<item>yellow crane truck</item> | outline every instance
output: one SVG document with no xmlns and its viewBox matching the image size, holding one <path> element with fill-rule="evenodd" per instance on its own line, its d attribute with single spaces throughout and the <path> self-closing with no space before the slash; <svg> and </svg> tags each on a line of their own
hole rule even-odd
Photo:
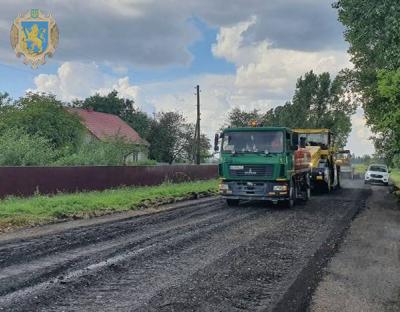
<svg viewBox="0 0 400 312">
<path fill-rule="evenodd" d="M 333 135 L 329 129 L 320 129 L 302 128 L 300 129 L 293 129 L 294 132 L 298 133 L 299 145 L 305 145 L 311 155 L 311 160 L 310 164 L 311 170 L 311 175 L 310 179 L 311 185 L 311 189 L 319 191 L 329 192 L 336 188 L 340 188 L 340 167 L 336 162 L 336 153 L 333 141 Z"/>
</svg>

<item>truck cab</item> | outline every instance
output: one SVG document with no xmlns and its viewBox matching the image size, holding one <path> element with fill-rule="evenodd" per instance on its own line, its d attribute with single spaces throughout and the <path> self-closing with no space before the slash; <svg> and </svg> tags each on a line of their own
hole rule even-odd
<svg viewBox="0 0 400 312">
<path fill-rule="evenodd" d="M 216 136 L 215 145 L 215 150 L 220 151 L 219 170 L 220 183 L 219 190 L 221 196 L 227 200 L 228 205 L 237 205 L 240 200 L 257 200 L 270 201 L 275 203 L 283 202 L 292 207 L 298 198 L 308 199 L 309 195 L 308 189 L 309 185 L 308 181 L 309 163 L 308 158 L 302 171 L 295 167 L 295 158 L 294 154 L 298 149 L 297 143 L 298 139 L 297 135 L 287 128 L 283 127 L 245 127 L 243 128 L 225 128 L 222 133 Z"/>
</svg>

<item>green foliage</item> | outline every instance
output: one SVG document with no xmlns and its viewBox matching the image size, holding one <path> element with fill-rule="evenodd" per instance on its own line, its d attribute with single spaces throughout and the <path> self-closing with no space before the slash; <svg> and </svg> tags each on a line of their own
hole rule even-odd
<svg viewBox="0 0 400 312">
<path fill-rule="evenodd" d="M 338 9 L 339 19 L 346 28 L 345 33 L 345 38 L 351 45 L 349 51 L 352 57 L 352 61 L 355 65 L 357 70 L 365 68 L 396 69 L 400 67 L 400 8 L 397 0 L 387 0 L 383 1 L 367 0 L 339 0 L 333 6 Z"/>
<path fill-rule="evenodd" d="M 13 106 L 9 104 L 3 107 L 0 111 L 0 132 L 10 128 L 19 128 L 23 129 L 29 134 L 42 137 L 49 141 L 55 149 L 60 149 L 68 146 L 75 148 L 80 144 L 83 132 L 83 128 L 78 117 L 72 115 L 63 108 L 62 103 L 57 100 L 51 95 L 29 93 L 24 97 L 20 98 Z"/>
<path fill-rule="evenodd" d="M 0 92 L 0 109 L 5 108 L 3 107 L 11 106 L 13 101 L 12 100 L 8 93 L 7 92 L 3 93 Z"/>
<path fill-rule="evenodd" d="M 56 153 L 49 141 L 44 138 L 37 135 L 28 134 L 23 130 L 19 128 L 9 128 L 0 133 L 0 166 L 23 166 L 46 165 L 50 164 L 56 158 Z"/>
<path fill-rule="evenodd" d="M 127 156 L 147 147 L 133 146 L 117 139 L 107 142 L 93 141 L 87 144 L 83 144 L 84 127 L 78 117 L 69 113 L 55 97 L 51 95 L 31 93 L 13 103 L 7 94 L 0 94 L 0 132 L 16 127 L 36 138 L 43 138 L 53 148 L 51 160 L 55 165 L 122 165 L 127 164 Z M 195 136 L 194 125 L 187 123 L 182 115 L 174 112 L 160 113 L 153 119 L 143 112 L 135 108 L 132 100 L 118 98 L 118 92 L 114 91 L 105 96 L 96 94 L 82 101 L 74 101 L 73 106 L 117 115 L 129 124 L 144 138 L 150 142 L 150 156 L 158 162 L 192 162 L 194 157 Z M 201 160 L 209 157 L 210 142 L 206 136 L 201 134 Z M 154 164 L 153 160 L 142 164 Z M 137 165 L 142 163 L 130 162 Z"/>
<path fill-rule="evenodd" d="M 251 120 L 256 120 L 264 126 L 283 126 L 291 128 L 330 128 L 334 134 L 337 146 L 342 147 L 346 144 L 347 138 L 351 130 L 351 115 L 355 112 L 356 106 L 345 95 L 345 85 L 341 76 L 331 80 L 329 73 L 324 73 L 317 75 L 311 71 L 298 79 L 294 96 L 292 102 L 288 102 L 284 105 L 270 110 L 263 114 L 256 110 L 249 112 L 243 112 L 239 109 L 234 109 L 229 115 L 229 121 L 231 126 L 237 127 L 248 126 Z"/>
<path fill-rule="evenodd" d="M 400 169 L 400 154 L 396 154 L 395 156 L 394 154 L 393 161 L 393 166 L 396 168 Z"/>
<path fill-rule="evenodd" d="M 128 163 L 129 165 L 138 166 L 152 166 L 157 165 L 157 161 L 156 160 L 146 159 L 147 160 L 135 161 L 137 162 Z"/>
<path fill-rule="evenodd" d="M 127 144 L 121 139 L 116 139 L 105 142 L 94 140 L 88 143 L 82 144 L 78 149 L 76 153 L 66 155 L 55 162 L 56 165 L 66 165 L 70 166 L 79 165 L 110 165 L 118 166 L 127 164 L 127 157 L 131 154 L 138 151 L 131 144 Z"/>
<path fill-rule="evenodd" d="M 162 112 L 157 115 L 155 120 L 152 120 L 148 139 L 150 143 L 150 158 L 155 159 L 160 162 L 165 162 L 169 163 L 178 162 L 184 162 L 193 161 L 194 157 L 194 141 L 195 127 L 191 124 L 187 124 L 184 117 L 180 113 L 174 112 Z M 205 135 L 201 135 L 201 155 L 203 159 L 208 156 L 208 151 L 211 146 L 209 140 Z"/>
<path fill-rule="evenodd" d="M 396 187 L 398 189 L 400 189 L 400 171 L 399 169 L 395 169 L 394 171 L 393 169 L 390 175 L 390 179 Z M 396 193 L 397 197 L 398 196 L 400 195 L 398 190 Z"/>
<path fill-rule="evenodd" d="M 157 119 L 152 122 L 149 136 L 151 139 L 150 144 L 150 157 L 160 162 L 165 162 L 172 163 L 183 150 L 182 129 L 183 129 L 185 120 L 181 114 L 173 112 L 169 112 L 165 113 L 164 112 L 157 114 Z"/>
<path fill-rule="evenodd" d="M 217 188 L 217 180 L 209 180 L 205 181 L 190 182 L 175 184 L 166 183 L 158 186 L 146 187 L 129 187 L 103 191 L 104 192 L 93 192 L 70 194 L 61 194 L 53 196 L 43 196 L 39 195 L 31 198 L 10 198 L 0 201 L 0 233 L 3 228 L 19 226 L 23 226 L 47 223 L 56 221 L 60 219 L 78 218 L 131 210 L 137 210 L 147 205 L 151 206 L 155 206 L 159 203 L 171 202 L 175 200 L 191 196 L 195 193 L 210 192 L 216 192 Z"/>
<path fill-rule="evenodd" d="M 231 127 L 247 127 L 249 126 L 251 121 L 255 120 L 259 122 L 261 122 L 262 116 L 261 118 L 260 113 L 258 110 L 254 110 L 250 112 L 243 111 L 239 108 L 235 108 L 228 114 L 229 123 Z"/>
<path fill-rule="evenodd" d="M 339 0 L 333 6 L 338 9 L 339 19 L 345 27 L 345 38 L 350 44 L 349 52 L 355 67 L 349 74 L 349 84 L 354 92 L 360 94 L 367 121 L 375 134 L 375 146 L 378 153 L 390 163 L 396 154 L 400 152 L 400 108 L 398 104 L 400 89 L 399 80 L 400 58 L 400 8 L 397 0 L 378 1 L 366 0 Z"/>
</svg>

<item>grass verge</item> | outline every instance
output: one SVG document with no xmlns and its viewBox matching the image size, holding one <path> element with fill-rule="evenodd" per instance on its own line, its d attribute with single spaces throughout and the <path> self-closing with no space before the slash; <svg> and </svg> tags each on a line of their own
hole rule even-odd
<svg viewBox="0 0 400 312">
<path fill-rule="evenodd" d="M 215 193 L 217 189 L 217 180 L 209 180 L 175 184 L 170 183 L 149 187 L 127 187 L 103 191 L 77 193 L 71 194 L 60 194 L 52 196 L 39 195 L 28 198 L 22 198 L 10 197 L 0 201 L 0 233 L 18 227 L 24 227 L 56 222 L 64 220 L 77 219 L 108 214 L 115 212 L 120 212 L 141 209 L 162 204 L 174 202 L 180 200 L 192 198 L 202 193 Z"/>
<path fill-rule="evenodd" d="M 354 173 L 359 174 L 360 174 L 364 175 L 366 170 L 368 166 L 364 164 L 355 164 L 353 165 L 354 169 Z"/>
<path fill-rule="evenodd" d="M 390 178 L 395 186 L 399 189 L 400 189 L 400 169 L 392 169 L 391 173 L 390 174 Z"/>
</svg>

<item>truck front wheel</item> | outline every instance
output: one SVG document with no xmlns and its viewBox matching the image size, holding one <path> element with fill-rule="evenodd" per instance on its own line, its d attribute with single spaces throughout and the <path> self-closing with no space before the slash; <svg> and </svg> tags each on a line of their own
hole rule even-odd
<svg viewBox="0 0 400 312">
<path fill-rule="evenodd" d="M 294 207 L 295 205 L 296 194 L 295 193 L 295 187 L 293 181 L 290 185 L 289 190 L 289 198 L 284 202 L 285 206 L 285 207 L 290 209 Z"/>
<path fill-rule="evenodd" d="M 239 204 L 239 200 L 237 199 L 227 199 L 226 201 L 227 205 L 231 207 L 233 206 L 237 206 Z"/>
</svg>

